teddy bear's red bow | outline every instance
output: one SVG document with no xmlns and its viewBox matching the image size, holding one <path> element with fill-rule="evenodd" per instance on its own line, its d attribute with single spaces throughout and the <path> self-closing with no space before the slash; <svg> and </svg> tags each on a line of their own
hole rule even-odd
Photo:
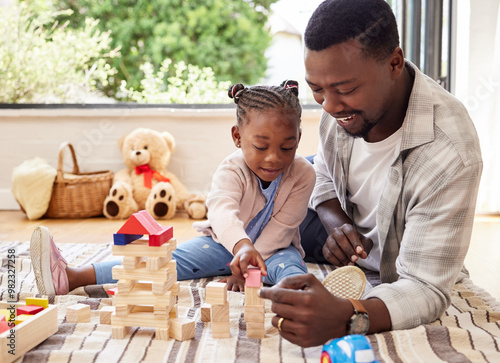
<svg viewBox="0 0 500 363">
<path fill-rule="evenodd" d="M 159 181 L 166 182 L 170 182 L 170 179 L 167 178 L 157 171 L 153 171 L 150 167 L 148 163 L 143 165 L 137 166 L 135 167 L 135 171 L 137 175 L 144 174 L 144 186 L 150 189 L 152 188 L 152 178 L 153 178 Z"/>
</svg>

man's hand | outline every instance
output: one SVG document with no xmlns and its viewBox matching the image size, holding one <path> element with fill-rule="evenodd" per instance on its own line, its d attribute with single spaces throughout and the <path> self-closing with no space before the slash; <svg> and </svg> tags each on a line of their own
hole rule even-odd
<svg viewBox="0 0 500 363">
<path fill-rule="evenodd" d="M 267 268 L 263 259 L 259 252 L 255 249 L 252 243 L 249 239 L 241 239 L 235 246 L 233 250 L 234 256 L 230 264 L 230 266 L 233 276 L 239 279 L 245 278 L 249 277 L 247 272 L 249 265 L 251 265 L 260 268 L 262 276 L 267 276 Z"/>
<path fill-rule="evenodd" d="M 347 223 L 338 228 L 334 228 L 326 241 L 322 251 L 326 260 L 335 266 L 353 265 L 359 258 L 366 259 L 373 246 L 373 241 L 359 233 L 351 224 Z"/>
<path fill-rule="evenodd" d="M 354 311 L 352 305 L 348 300 L 336 297 L 329 292 L 312 274 L 292 276 L 284 279 L 273 288 L 260 288 L 260 297 L 272 300 L 271 310 L 277 314 L 272 320 L 272 325 L 277 327 L 280 318 L 284 318 L 281 324 L 281 336 L 293 343 L 305 347 L 321 345 L 330 339 L 342 337 L 346 334 L 347 323 Z"/>
</svg>

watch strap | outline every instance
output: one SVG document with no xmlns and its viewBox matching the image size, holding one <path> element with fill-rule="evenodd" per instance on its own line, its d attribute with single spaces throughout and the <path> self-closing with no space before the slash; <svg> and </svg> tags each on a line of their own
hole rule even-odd
<svg viewBox="0 0 500 363">
<path fill-rule="evenodd" d="M 350 301 L 354 308 L 355 312 L 359 313 L 363 313 L 368 314 L 368 313 L 362 304 L 361 301 L 349 298 L 348 300 Z"/>
</svg>

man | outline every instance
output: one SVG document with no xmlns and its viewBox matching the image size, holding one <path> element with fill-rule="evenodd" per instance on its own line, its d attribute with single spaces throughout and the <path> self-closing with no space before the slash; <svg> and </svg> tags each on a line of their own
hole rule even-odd
<svg viewBox="0 0 500 363">
<path fill-rule="evenodd" d="M 305 56 L 306 78 L 316 101 L 324 107 L 320 125 L 320 144 L 314 162 L 317 178 L 310 205 L 312 209 L 301 227 L 302 243 L 309 257 L 319 262 L 325 260 L 336 266 L 356 264 L 367 269 L 379 272 L 382 283 L 366 293 L 361 301 L 351 301 L 332 296 L 315 277 L 309 274 L 286 279 L 273 288 L 262 288 L 259 296 L 273 300 L 272 309 L 277 315 L 271 320 L 285 339 L 304 347 L 324 344 L 327 340 L 350 334 L 369 334 L 395 329 L 408 329 L 436 320 L 447 309 L 454 284 L 460 277 L 470 240 L 482 163 L 478 139 L 472 122 L 462 104 L 404 58 L 399 39 L 395 18 L 389 5 L 384 0 L 327 0 L 321 4 L 311 17 L 305 33 Z"/>
</svg>

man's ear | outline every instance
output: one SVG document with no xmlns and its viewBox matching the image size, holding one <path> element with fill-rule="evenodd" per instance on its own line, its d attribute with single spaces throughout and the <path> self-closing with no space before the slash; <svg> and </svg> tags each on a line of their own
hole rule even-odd
<svg viewBox="0 0 500 363">
<path fill-rule="evenodd" d="M 394 50 L 390 56 L 389 60 L 389 64 L 392 75 L 393 73 L 393 78 L 396 79 L 399 77 L 405 67 L 405 62 L 403 50 L 399 46 L 394 49 Z"/>
<path fill-rule="evenodd" d="M 240 128 L 236 125 L 234 125 L 231 129 L 231 133 L 233 141 L 236 147 L 240 147 L 241 141 L 241 137 L 239 129 Z"/>
</svg>

